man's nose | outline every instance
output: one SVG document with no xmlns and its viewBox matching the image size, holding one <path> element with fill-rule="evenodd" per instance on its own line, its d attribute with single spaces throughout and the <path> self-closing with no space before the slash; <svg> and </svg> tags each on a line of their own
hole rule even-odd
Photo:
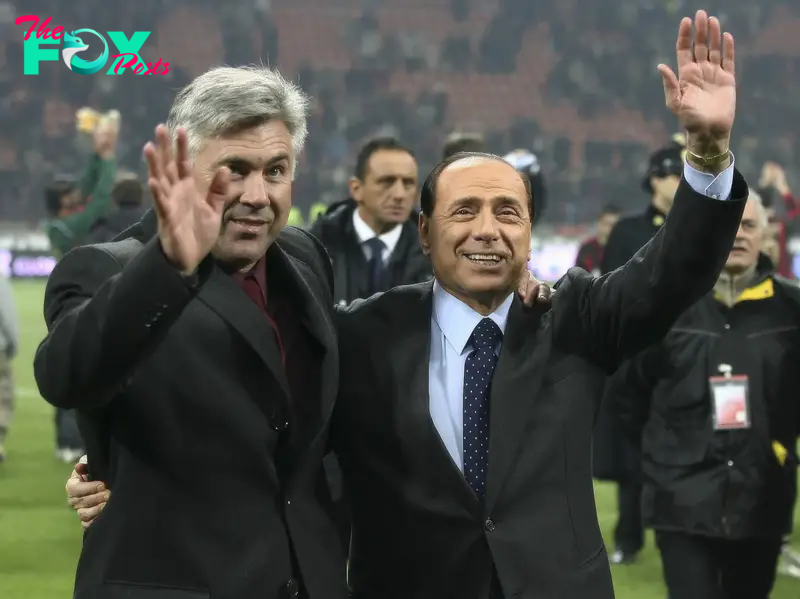
<svg viewBox="0 0 800 599">
<path fill-rule="evenodd" d="M 489 210 L 483 210 L 478 215 L 475 221 L 473 233 L 474 238 L 483 241 L 494 241 L 499 237 L 498 232 L 497 223 L 493 213 Z"/>
<path fill-rule="evenodd" d="M 258 207 L 263 207 L 269 204 L 269 200 L 267 190 L 267 184 L 263 177 L 258 173 L 253 172 L 249 174 L 245 181 L 245 189 L 240 199 L 240 203 Z"/>
<path fill-rule="evenodd" d="M 391 197 L 395 200 L 401 201 L 407 199 L 408 195 L 406 188 L 402 180 L 396 180 L 392 186 L 390 191 Z"/>
</svg>

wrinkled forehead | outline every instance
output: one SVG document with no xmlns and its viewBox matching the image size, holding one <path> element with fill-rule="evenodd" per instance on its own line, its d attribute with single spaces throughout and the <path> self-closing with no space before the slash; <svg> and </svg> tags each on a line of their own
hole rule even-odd
<svg viewBox="0 0 800 599">
<path fill-rule="evenodd" d="M 200 140 L 194 161 L 199 165 L 231 166 L 236 165 L 246 166 L 252 169 L 258 169 L 282 161 L 294 162 L 295 157 L 290 133 L 283 121 L 270 121 L 257 126 L 231 131 L 221 135 Z"/>
<path fill-rule="evenodd" d="M 521 174 L 503 160 L 486 157 L 467 157 L 447 166 L 440 175 L 437 185 L 437 204 L 441 202 L 445 204 L 462 200 L 466 198 L 474 198 L 488 201 L 500 197 L 516 199 L 523 204 L 527 204 L 527 191 Z"/>
</svg>

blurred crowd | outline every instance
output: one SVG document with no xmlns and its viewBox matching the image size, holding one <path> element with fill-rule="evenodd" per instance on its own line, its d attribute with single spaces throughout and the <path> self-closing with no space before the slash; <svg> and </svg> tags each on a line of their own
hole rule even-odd
<svg viewBox="0 0 800 599">
<path fill-rule="evenodd" d="M 611 201 L 628 211 L 642 202 L 638 184 L 648 156 L 676 127 L 664 105 L 655 65 L 672 60 L 675 18 L 696 8 L 681 0 L 566 0 L 555 4 L 519 0 L 409 0 L 398 4 L 383 0 L 244 0 L 230 4 L 205 0 L 144 0 L 134 3 L 83 2 L 67 3 L 52 0 L 0 1 L 0 153 L 0 219 L 36 222 L 44 215 L 41 189 L 59 173 L 80 171 L 87 141 L 75 135 L 75 111 L 84 105 L 121 111 L 125 135 L 118 154 L 123 168 L 142 172 L 141 147 L 157 122 L 164 119 L 175 91 L 211 65 L 265 62 L 298 81 L 315 98 L 310 137 L 293 197 L 305 215 L 313 203 L 341 200 L 353 157 L 368 136 L 395 135 L 416 151 L 423 173 L 436 162 L 445 136 L 454 129 L 481 131 L 494 152 L 526 147 L 539 155 L 554 201 L 543 218 L 557 223 L 581 223 L 596 214 L 601 204 Z M 795 33 L 800 22 L 800 7 L 787 0 L 719 0 L 706 3 L 737 36 L 739 80 L 746 82 L 735 129 L 737 166 L 753 178 L 767 159 L 785 166 L 791 182 L 795 175 L 795 133 L 785 123 L 795 121 L 797 77 L 793 75 L 800 44 Z M 34 13 L 68 29 L 151 31 L 141 53 L 146 60 L 161 58 L 172 65 L 166 76 L 79 76 L 60 65 L 44 63 L 40 75 L 22 75 L 24 26 L 14 24 L 15 17 Z"/>
</svg>

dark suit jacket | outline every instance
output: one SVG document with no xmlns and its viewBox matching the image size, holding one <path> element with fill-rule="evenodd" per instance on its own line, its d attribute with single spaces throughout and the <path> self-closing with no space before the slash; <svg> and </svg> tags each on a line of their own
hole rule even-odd
<svg viewBox="0 0 800 599">
<path fill-rule="evenodd" d="M 334 272 L 334 300 L 341 304 L 369 296 L 368 265 L 352 221 L 356 205 L 353 200 L 347 200 L 331 207 L 328 213 L 318 219 L 311 229 L 311 233 L 319 239 L 329 254 Z M 401 236 L 387 263 L 388 278 L 385 289 L 432 279 L 431 261 L 421 250 L 416 219 L 410 219 L 402 225 Z"/>
<path fill-rule="evenodd" d="M 323 249 L 308 233 L 287 228 L 267 254 L 270 282 L 285 285 L 302 313 L 302 321 L 318 352 L 319 362 L 308 365 L 310 378 L 319 382 L 312 418 L 294 419 L 278 348 L 266 319 L 235 283 L 208 258 L 201 266 L 194 288 L 169 265 L 155 236 L 155 220 L 151 213 L 121 241 L 76 249 L 61 260 L 48 281 L 44 310 L 49 331 L 35 357 L 35 375 L 43 397 L 57 407 L 79 409 L 94 479 L 108 481 L 114 496 L 86 535 L 76 577 L 76 599 L 254 599 L 298 596 L 298 576 L 311 599 L 345 598 L 344 560 L 330 516 L 317 497 L 329 420 L 338 383 L 339 361 L 331 309 L 330 268 Z M 291 544 L 298 563 L 293 565 Z"/>
<path fill-rule="evenodd" d="M 514 299 L 491 392 L 491 427 L 487 497 L 482 506 L 447 452 L 430 418 L 428 384 L 432 283 L 403 287 L 355 304 L 339 317 L 341 380 L 331 439 L 339 456 L 352 502 L 353 528 L 349 578 L 356 599 L 488 599 L 493 565 L 508 599 L 611 599 L 614 595 L 608 559 L 596 516 L 591 470 L 591 434 L 605 378 L 623 358 L 659 340 L 683 311 L 712 288 L 735 238 L 747 194 L 747 185 L 737 173 L 731 201 L 723 202 L 696 194 L 684 181 L 669 219 L 658 236 L 624 268 L 598 280 L 579 269 L 571 269 L 558 285 L 551 309 L 526 310 Z"/>
</svg>

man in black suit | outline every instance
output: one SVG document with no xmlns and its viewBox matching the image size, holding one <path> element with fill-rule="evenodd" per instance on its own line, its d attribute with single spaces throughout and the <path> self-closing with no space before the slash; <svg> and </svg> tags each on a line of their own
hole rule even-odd
<svg viewBox="0 0 800 599">
<path fill-rule="evenodd" d="M 334 525 L 318 490 L 324 487 L 321 468 L 340 369 L 332 309 L 330 264 L 321 245 L 305 231 L 285 226 L 291 205 L 291 188 L 296 159 L 305 142 L 307 97 L 276 72 L 259 68 L 220 68 L 198 77 L 176 97 L 166 126 L 157 128 L 157 144 L 145 146 L 156 210 L 116 242 L 76 249 L 61 260 L 48 281 L 44 308 L 49 333 L 36 352 L 35 374 L 42 396 L 54 406 L 78 410 L 94 479 L 107 482 L 115 497 L 86 535 L 76 576 L 75 599 L 240 599 L 291 597 L 338 599 L 346 597 L 345 564 Z"/>
<path fill-rule="evenodd" d="M 590 462 L 591 431 L 606 376 L 627 356 L 660 339 L 683 310 L 712 288 L 735 236 L 748 185 L 734 169 L 728 147 L 735 106 L 732 39 L 721 65 L 719 22 L 697 14 L 696 62 L 692 57 L 691 20 L 682 22 L 679 37 L 680 84 L 668 67 L 661 67 L 668 104 L 689 132 L 692 157 L 667 226 L 628 266 L 599 280 L 576 268 L 561 280 L 551 308 L 523 309 L 512 293 L 528 261 L 534 204 L 529 181 L 499 157 L 480 153 L 455 155 L 436 167 L 422 188 L 420 234 L 424 250 L 431 256 L 436 281 L 401 287 L 350 306 L 338 316 L 341 370 L 338 401 L 331 429 L 331 445 L 339 456 L 352 502 L 350 585 L 355 599 L 459 598 L 612 599 L 613 593 L 609 565 L 596 517 Z"/>
<path fill-rule="evenodd" d="M 414 207 L 417 200 L 418 182 L 418 167 L 413 152 L 394 138 L 375 138 L 365 144 L 358 153 L 354 174 L 349 180 L 350 198 L 332 205 L 325 214 L 319 217 L 311 228 L 311 233 L 320 240 L 330 256 L 334 275 L 334 299 L 342 306 L 356 299 L 368 297 L 396 286 L 429 280 L 432 276 L 430 261 L 420 250 Z"/>
<path fill-rule="evenodd" d="M 533 203 L 528 182 L 499 158 L 481 154 L 456 155 L 436 168 L 422 187 L 420 237 L 432 261 L 436 282 L 398 288 L 352 306 L 339 320 L 341 379 L 331 436 L 351 492 L 353 524 L 349 579 L 354 598 L 451 598 L 610 599 L 614 596 L 608 559 L 597 520 L 591 473 L 591 433 L 606 378 L 624 358 L 660 339 L 685 308 L 711 290 L 732 245 L 748 192 L 746 182 L 734 171 L 728 146 L 735 105 L 732 39 L 726 39 L 724 62 L 719 22 L 699 12 L 693 58 L 690 19 L 683 20 L 677 41 L 681 83 L 667 67 L 661 66 L 667 102 L 688 132 L 690 158 L 669 219 L 650 244 L 624 267 L 600 279 L 574 268 L 560 281 L 550 309 L 523 310 L 512 294 L 514 283 L 528 260 Z"/>
</svg>

